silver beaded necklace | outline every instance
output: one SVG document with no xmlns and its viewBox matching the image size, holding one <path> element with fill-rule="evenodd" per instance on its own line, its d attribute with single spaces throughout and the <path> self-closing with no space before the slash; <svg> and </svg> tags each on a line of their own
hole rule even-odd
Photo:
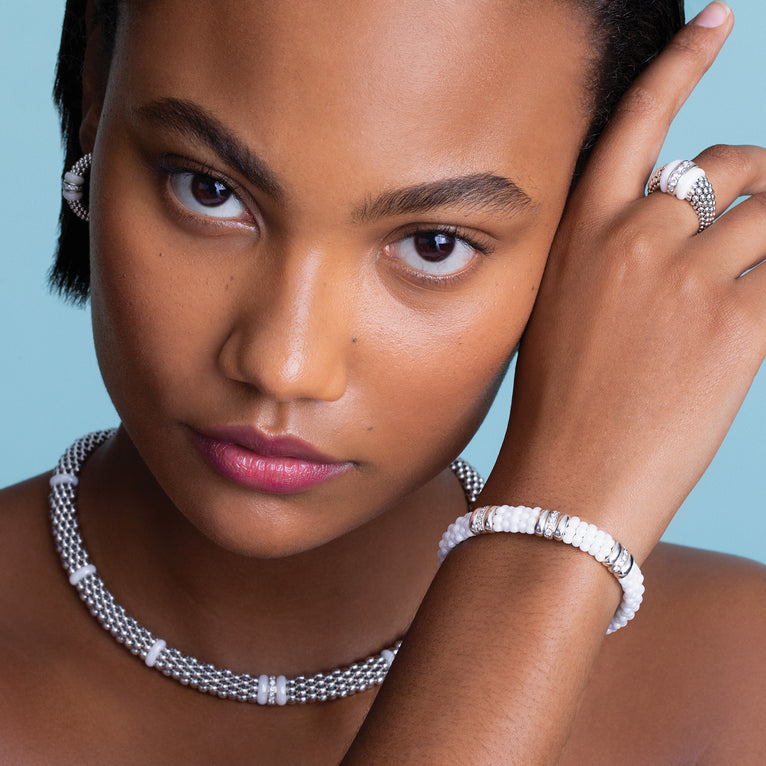
<svg viewBox="0 0 766 766">
<path fill-rule="evenodd" d="M 147 666 L 155 669 L 185 686 L 225 699 L 268 705 L 301 704 L 335 699 L 360 692 L 382 683 L 401 645 L 401 640 L 377 654 L 346 667 L 315 675 L 290 678 L 280 675 L 248 675 L 205 663 L 168 645 L 127 613 L 104 584 L 84 547 L 77 519 L 75 500 L 79 474 L 83 465 L 92 452 L 113 434 L 114 429 L 90 433 L 73 443 L 61 458 L 50 480 L 50 509 L 53 537 L 69 580 L 91 613 L 108 632 L 131 653 L 141 658 Z M 451 468 L 461 483 L 469 503 L 473 503 L 481 490 L 484 481 L 469 464 L 459 459 L 452 463 Z"/>
</svg>

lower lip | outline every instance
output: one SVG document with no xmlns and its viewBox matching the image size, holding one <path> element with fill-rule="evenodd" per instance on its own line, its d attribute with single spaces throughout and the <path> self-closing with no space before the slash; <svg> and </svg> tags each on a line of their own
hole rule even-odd
<svg viewBox="0 0 766 766">
<path fill-rule="evenodd" d="M 252 451 L 232 442 L 221 441 L 193 432 L 194 439 L 202 455 L 216 472 L 235 483 L 252 490 L 278 494 L 286 494 L 304 491 L 327 481 L 343 473 L 351 467 L 351 463 L 323 463 L 290 457 L 266 457 Z"/>
</svg>

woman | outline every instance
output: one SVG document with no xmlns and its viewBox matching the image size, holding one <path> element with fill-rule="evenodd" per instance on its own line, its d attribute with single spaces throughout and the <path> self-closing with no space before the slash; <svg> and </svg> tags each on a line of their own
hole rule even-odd
<svg viewBox="0 0 766 766">
<path fill-rule="evenodd" d="M 763 213 L 757 195 L 708 228 L 707 209 L 643 190 L 669 122 L 732 28 L 729 9 L 716 2 L 687 26 L 623 101 L 569 198 L 570 181 L 605 100 L 594 98 L 596 73 L 605 71 L 601 18 L 573 3 L 417 6 L 410 4 L 191 4 L 167 0 L 89 9 L 81 100 L 66 57 L 59 87 L 72 119 L 69 148 L 94 156 L 67 178 L 66 195 L 88 226 L 67 212 L 57 283 L 75 297 L 89 290 L 99 365 L 123 426 L 89 454 L 75 486 L 69 461 L 53 479 L 54 512 L 66 521 L 72 501 L 95 572 L 82 560 L 63 577 L 45 512 L 50 474 L 10 489 L 2 496 L 7 592 L 3 602 L 6 697 L 18 702 L 3 718 L 7 760 L 125 762 L 519 762 L 599 763 L 625 751 L 637 762 L 752 760 L 759 751 L 763 571 L 753 565 L 655 546 L 668 521 L 712 457 L 764 356 L 763 276 L 762 259 Z M 507 440 L 478 504 L 518 503 L 580 515 L 627 545 L 654 589 L 636 622 L 605 642 L 603 634 L 621 600 L 613 578 L 579 550 L 520 535 L 492 534 L 456 547 L 437 574 L 433 542 L 466 508 L 466 493 L 447 467 L 480 423 L 526 325 Z M 74 589 L 99 577 L 156 639 L 140 654 L 146 665 L 166 668 L 168 646 L 238 673 L 268 674 L 253 702 L 285 702 L 279 678 L 332 670 L 406 639 L 379 694 L 374 687 L 334 702 L 265 707 L 195 693 L 136 662 L 77 603 Z M 714 184 L 719 214 L 739 193 L 759 195 L 766 186 L 765 152 L 753 147 L 709 150 L 698 159 Z M 66 529 L 56 540 L 65 556 L 75 545 Z M 716 705 L 736 698 L 724 715 Z"/>
</svg>

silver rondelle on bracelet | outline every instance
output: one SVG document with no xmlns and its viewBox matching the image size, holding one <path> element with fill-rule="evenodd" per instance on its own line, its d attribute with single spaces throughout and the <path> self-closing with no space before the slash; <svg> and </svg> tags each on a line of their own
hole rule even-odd
<svg viewBox="0 0 766 766">
<path fill-rule="evenodd" d="M 623 590 L 623 598 L 610 623 L 607 634 L 613 633 L 634 617 L 640 606 L 644 594 L 643 576 L 638 565 L 626 547 L 592 524 L 559 512 L 521 506 L 482 506 L 458 518 L 448 529 L 439 544 L 439 559 L 442 563 L 450 551 L 457 545 L 470 537 L 499 532 L 528 534 L 559 541 L 576 547 L 592 556 L 610 570 L 617 579 Z"/>
</svg>

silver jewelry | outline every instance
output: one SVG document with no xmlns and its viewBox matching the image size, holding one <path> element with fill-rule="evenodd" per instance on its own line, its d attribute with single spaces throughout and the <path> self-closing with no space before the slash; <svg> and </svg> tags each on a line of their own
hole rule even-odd
<svg viewBox="0 0 766 766">
<path fill-rule="evenodd" d="M 674 194 L 679 181 L 684 174 L 696 166 L 694 162 L 690 160 L 684 160 L 670 172 L 667 178 L 666 187 L 663 191 L 669 194 Z"/>
<path fill-rule="evenodd" d="M 699 224 L 697 233 L 703 232 L 715 219 L 716 209 L 716 199 L 714 190 L 704 171 L 691 160 L 675 160 L 656 169 L 653 173 L 647 186 L 647 195 L 659 191 L 673 195 L 690 203 L 697 215 Z"/>
<path fill-rule="evenodd" d="M 89 212 L 82 202 L 86 180 L 86 174 L 92 163 L 92 154 L 88 153 L 79 159 L 63 177 L 62 186 L 62 195 L 69 205 L 70 209 L 80 218 L 84 221 L 89 222 Z"/>
<path fill-rule="evenodd" d="M 313 675 L 290 678 L 280 675 L 248 675 L 205 663 L 168 645 L 127 613 L 104 584 L 90 560 L 81 537 L 76 510 L 76 489 L 83 464 L 96 448 L 115 433 L 114 429 L 90 433 L 76 441 L 62 456 L 50 480 L 50 511 L 54 541 L 69 579 L 92 614 L 114 638 L 133 654 L 139 656 L 147 665 L 189 687 L 221 698 L 264 705 L 298 704 L 336 699 L 360 692 L 382 683 L 401 645 L 401 640 L 377 654 L 347 667 Z M 459 459 L 452 463 L 451 468 L 461 483 L 469 503 L 474 502 L 483 485 L 483 480 L 469 464 Z"/>
<path fill-rule="evenodd" d="M 592 556 L 606 567 L 618 580 L 623 592 L 623 598 L 610 622 L 606 634 L 610 634 L 623 627 L 634 617 L 642 602 L 644 593 L 643 576 L 639 567 L 628 550 L 604 531 L 576 517 L 536 507 L 502 505 L 477 508 L 461 517 L 448 527 L 439 544 L 439 562 L 443 562 L 451 550 L 469 537 L 494 533 L 522 533 L 559 541 L 576 547 Z"/>
</svg>

